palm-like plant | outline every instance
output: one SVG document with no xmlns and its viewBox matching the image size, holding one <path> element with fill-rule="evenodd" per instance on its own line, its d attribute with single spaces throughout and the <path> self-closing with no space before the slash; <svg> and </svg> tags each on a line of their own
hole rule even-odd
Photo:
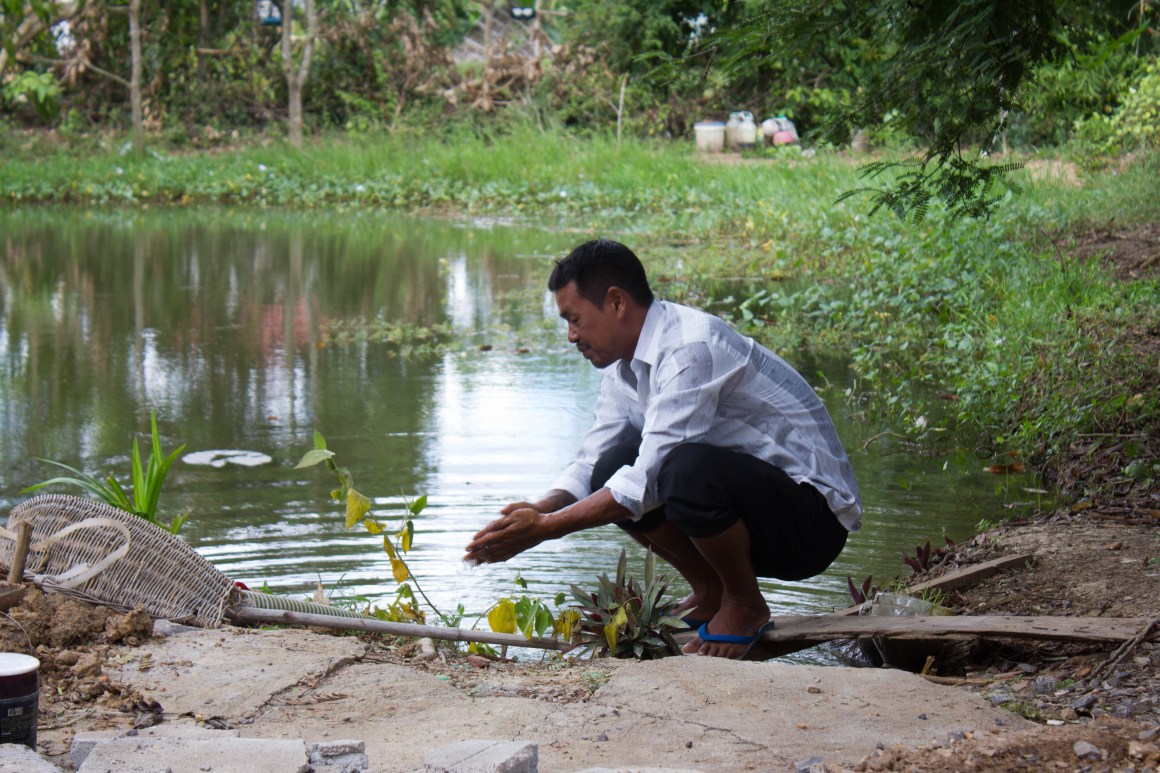
<svg viewBox="0 0 1160 773">
<path fill-rule="evenodd" d="M 143 464 L 137 439 L 134 438 L 131 453 L 131 497 L 112 474 L 102 481 L 61 462 L 44 459 L 37 460 L 63 468 L 75 477 L 56 477 L 26 488 L 21 493 L 31 493 L 56 484 L 72 485 L 81 488 L 110 505 L 140 516 L 176 535 L 189 515 L 184 513 L 174 517 L 167 526 L 158 519 L 157 512 L 162 485 L 172 464 L 185 448 L 184 444 L 165 457 L 161 448 L 155 414 L 151 413 L 151 454 Z"/>
<path fill-rule="evenodd" d="M 605 575 L 598 576 L 598 589 L 592 593 L 573 585 L 571 589 L 573 597 L 579 604 L 581 649 L 587 649 L 595 655 L 623 658 L 654 659 L 682 653 L 673 636 L 673 631 L 688 627 L 674 612 L 677 601 L 661 602 L 668 588 L 668 577 L 655 574 L 655 558 L 651 550 L 645 556 L 643 584 L 626 574 L 626 551 L 621 551 L 614 582 Z"/>
</svg>

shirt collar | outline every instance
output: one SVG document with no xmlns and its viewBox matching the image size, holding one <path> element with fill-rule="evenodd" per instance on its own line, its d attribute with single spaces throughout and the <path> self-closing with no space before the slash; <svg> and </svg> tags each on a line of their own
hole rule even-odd
<svg viewBox="0 0 1160 773">
<path fill-rule="evenodd" d="M 649 306 L 641 329 L 633 356 L 632 361 L 645 363 L 651 367 L 655 365 L 659 350 L 661 325 L 665 310 L 663 302 L 655 300 Z"/>
</svg>

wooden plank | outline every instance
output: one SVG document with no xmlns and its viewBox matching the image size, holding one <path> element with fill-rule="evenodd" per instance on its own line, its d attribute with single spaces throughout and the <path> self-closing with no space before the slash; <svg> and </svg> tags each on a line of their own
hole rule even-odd
<svg viewBox="0 0 1160 773">
<path fill-rule="evenodd" d="M 1120 643 L 1135 638 L 1148 623 L 1148 619 L 1032 616 L 856 616 L 829 615 L 813 617 L 778 617 L 774 628 L 764 633 L 763 640 L 772 643 L 816 644 L 831 640 L 880 636 L 887 639 L 909 640 L 924 639 L 1003 638 L 1105 643 Z M 1160 638 L 1160 632 L 1148 638 Z"/>
<path fill-rule="evenodd" d="M 1022 567 L 1032 560 L 1034 554 L 1028 553 L 996 558 L 986 562 L 964 567 L 948 572 L 940 577 L 910 586 L 906 593 L 917 595 L 928 589 L 949 590 L 964 587 L 996 574 L 1009 568 Z"/>
<path fill-rule="evenodd" d="M 908 586 L 906 593 L 910 595 L 918 595 L 927 590 L 938 590 L 945 591 L 964 587 L 994 575 L 1009 568 L 1025 566 L 1034 557 L 1030 552 L 1011 556 L 1000 557 L 992 560 L 952 570 L 937 578 Z M 854 605 L 832 614 L 846 616 L 859 614 L 860 605 Z"/>
</svg>

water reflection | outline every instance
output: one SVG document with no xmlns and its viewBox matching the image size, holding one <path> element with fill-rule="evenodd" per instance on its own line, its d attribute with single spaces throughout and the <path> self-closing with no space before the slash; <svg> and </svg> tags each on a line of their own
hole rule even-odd
<svg viewBox="0 0 1160 773">
<path fill-rule="evenodd" d="M 162 503 L 166 515 L 191 511 L 182 537 L 231 578 L 290 594 L 309 593 L 318 581 L 340 594 L 379 598 L 395 589 L 378 538 L 343 528 L 340 509 L 327 496 L 336 483 L 322 468 L 292 469 L 319 429 L 384 521 L 397 517 L 410 497 L 429 494 L 409 561 L 431 599 L 446 611 L 461 603 L 475 616 L 501 595 L 513 593 L 516 571 L 545 598 L 613 570 L 619 549 L 627 546 L 639 567 L 639 550 L 613 528 L 578 534 L 537 548 L 505 566 L 468 569 L 460 561 L 463 545 L 505 502 L 541 495 L 571 456 L 589 422 L 600 375 L 566 346 L 549 296 L 541 291 L 552 259 L 572 246 L 575 236 L 510 227 L 478 227 L 391 217 L 201 211 L 146 214 L 31 210 L 0 213 L 0 433 L 0 500 L 7 508 L 22 498 L 19 490 L 54 473 L 34 457 L 57 459 L 95 473 L 125 472 L 131 436 L 142 432 L 155 409 L 167 451 L 183 442 L 189 452 L 236 448 L 269 455 L 274 462 L 262 467 L 176 465 Z M 957 540 L 1000 505 L 994 482 L 966 464 L 863 448 L 863 428 L 848 418 L 843 393 L 850 377 L 841 360 L 796 362 L 824 394 L 852 455 L 867 505 L 866 524 L 831 571 L 807 583 L 763 585 L 776 614 L 813 613 L 847 605 L 845 578 L 886 577 L 906 571 L 898 552 L 946 533 Z M 356 317 L 423 324 L 446 322 L 476 332 L 477 345 L 432 359 L 401 359 L 377 343 L 322 346 L 318 330 L 326 321 Z"/>
</svg>

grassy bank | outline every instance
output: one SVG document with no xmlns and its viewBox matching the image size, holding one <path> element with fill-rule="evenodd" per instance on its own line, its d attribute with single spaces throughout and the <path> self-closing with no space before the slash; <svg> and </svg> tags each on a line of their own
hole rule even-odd
<svg viewBox="0 0 1160 773">
<path fill-rule="evenodd" d="M 737 315 L 736 323 L 774 348 L 838 347 L 850 350 L 860 379 L 850 404 L 866 421 L 917 443 L 951 442 L 982 450 L 981 456 L 1035 464 L 1073 497 L 1131 496 L 1157 487 L 1160 408 L 1157 369 L 1160 291 L 1156 266 L 1122 278 L 1101 259 L 1080 256 L 1076 242 L 1097 231 L 1134 233 L 1160 220 L 1160 159 L 1150 155 L 1101 169 L 1037 160 L 1021 176 L 1026 189 L 988 222 L 950 222 L 934 209 L 921 224 L 902 223 L 885 212 L 869 218 L 863 198 L 834 203 L 842 191 L 859 186 L 856 162 L 837 153 L 805 158 L 795 152 L 734 163 L 699 161 L 687 144 L 587 140 L 529 129 L 501 137 L 384 135 L 319 141 L 299 153 L 277 145 L 201 155 L 90 153 L 75 157 L 65 152 L 14 158 L 0 172 L 0 201 L 138 206 L 200 204 L 309 208 L 386 208 L 520 218 L 624 236 L 649 262 L 656 276 L 679 278 L 692 297 L 715 276 L 800 276 L 792 291 L 773 281 L 761 282 Z"/>
</svg>

